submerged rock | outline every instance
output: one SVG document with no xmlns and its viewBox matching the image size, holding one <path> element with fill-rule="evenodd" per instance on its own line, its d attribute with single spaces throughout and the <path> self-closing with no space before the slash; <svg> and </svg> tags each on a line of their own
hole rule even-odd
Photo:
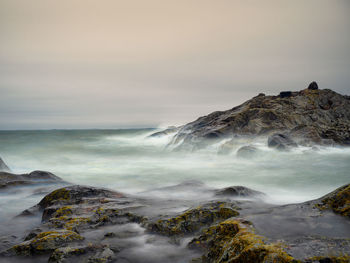
<svg viewBox="0 0 350 263">
<path fill-rule="evenodd" d="M 268 147 L 273 148 L 280 150 L 287 150 L 292 147 L 296 147 L 298 146 L 289 136 L 284 134 L 277 133 L 268 137 Z"/>
<path fill-rule="evenodd" d="M 1 171 L 6 172 L 10 172 L 10 170 L 8 166 L 6 164 L 2 159 L 1 157 L 0 159 L 0 173 Z"/>
<path fill-rule="evenodd" d="M 266 195 L 263 193 L 258 191 L 242 186 L 231 186 L 233 187 L 228 187 L 223 189 L 217 190 L 215 191 L 215 195 L 218 196 L 238 197 L 253 197 Z"/>
<path fill-rule="evenodd" d="M 258 156 L 261 151 L 257 148 L 253 146 L 249 145 L 248 146 L 244 146 L 238 149 L 237 154 L 236 152 L 237 157 L 244 158 L 252 158 Z"/>
<path fill-rule="evenodd" d="M 229 110 L 214 112 L 206 116 L 201 117 L 196 120 L 185 125 L 176 133 L 172 140 L 171 144 L 183 149 L 199 149 L 201 146 L 217 142 L 214 138 L 219 139 L 230 138 L 234 135 L 257 136 L 268 136 L 274 133 L 288 133 L 298 127 L 308 127 L 314 134 L 307 139 L 311 142 L 317 144 L 322 140 L 333 140 L 336 145 L 350 145 L 350 101 L 349 96 L 345 96 L 328 89 L 316 89 L 317 84 L 310 84 L 310 89 L 306 89 L 296 92 L 292 92 L 282 96 L 257 96 L 236 107 Z"/>
</svg>

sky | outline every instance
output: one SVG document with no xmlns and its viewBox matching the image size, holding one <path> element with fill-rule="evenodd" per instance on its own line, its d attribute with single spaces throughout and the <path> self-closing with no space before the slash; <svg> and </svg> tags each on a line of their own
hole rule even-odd
<svg viewBox="0 0 350 263">
<path fill-rule="evenodd" d="M 320 88 L 329 88 L 343 94 L 350 94 L 350 1 L 346 0 L 254 0 L 175 0 L 131 0 L 125 1 L 107 0 L 0 0 L 0 129 L 45 129 L 153 127 L 184 124 L 212 111 L 229 109 L 262 92 L 266 94 L 276 94 L 284 90 L 302 90 L 313 80 L 318 82 Z"/>
</svg>

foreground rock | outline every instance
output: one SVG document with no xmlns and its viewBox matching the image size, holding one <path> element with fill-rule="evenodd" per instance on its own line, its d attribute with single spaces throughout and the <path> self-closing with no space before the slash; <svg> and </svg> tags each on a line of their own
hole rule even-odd
<svg viewBox="0 0 350 263">
<path fill-rule="evenodd" d="M 280 244 L 266 244 L 261 237 L 253 233 L 254 231 L 248 222 L 241 222 L 237 220 L 227 220 L 205 230 L 199 237 L 195 238 L 189 243 L 189 247 L 202 250 L 204 254 L 200 260 L 203 262 L 244 262 L 267 263 L 273 262 L 286 263 L 297 263 L 297 261 L 283 250 L 283 246 Z"/>
<path fill-rule="evenodd" d="M 24 235 L 23 239 L 0 253 L 0 261 L 9 262 L 25 258 L 26 262 L 36 262 L 40 260 L 54 262 L 188 262 L 193 258 L 193 262 L 214 262 L 269 263 L 273 262 L 288 263 L 302 263 L 349 262 L 350 258 L 345 253 L 350 250 L 350 222 L 348 217 L 350 198 L 348 185 L 342 187 L 320 199 L 300 204 L 277 206 L 268 205 L 259 200 L 231 200 L 225 197 L 230 196 L 236 197 L 262 195 L 261 193 L 245 187 L 235 186 L 215 191 L 215 201 L 209 200 L 180 212 L 173 211 L 168 207 L 177 204 L 177 208 L 182 207 L 186 204 L 194 204 L 194 201 L 173 202 L 132 197 L 107 189 L 75 185 L 58 189 L 45 196 L 38 204 L 31 209 L 31 213 L 24 213 L 21 217 L 39 215 L 42 219 L 41 224 Z M 186 187 L 198 187 L 198 183 L 186 184 Z M 147 249 L 158 249 L 151 252 L 145 253 Z M 170 252 L 165 252 L 168 248 Z"/>
<path fill-rule="evenodd" d="M 58 183 L 65 183 L 62 179 L 55 175 L 49 172 L 41 171 L 33 171 L 33 172 L 26 174 L 14 174 L 6 172 L 0 172 L 0 189 L 8 188 L 11 187 L 15 186 L 32 185 L 49 184 Z"/>
<path fill-rule="evenodd" d="M 2 159 L 1 157 L 0 159 L 0 172 L 10 172 L 10 170 L 8 166 L 6 164 Z"/>
<path fill-rule="evenodd" d="M 298 92 L 294 92 L 284 93 L 278 96 L 267 96 L 260 94 L 238 106 L 226 111 L 219 111 L 211 113 L 183 126 L 176 134 L 173 138 L 171 144 L 176 146 L 179 149 L 199 149 L 224 138 L 230 138 L 235 135 L 254 136 L 266 136 L 276 133 L 285 133 L 290 135 L 292 139 L 301 144 L 327 144 L 350 145 L 350 97 L 342 95 L 328 89 L 321 90 L 315 88 L 318 84 L 312 84 L 309 89 L 305 89 Z"/>
</svg>

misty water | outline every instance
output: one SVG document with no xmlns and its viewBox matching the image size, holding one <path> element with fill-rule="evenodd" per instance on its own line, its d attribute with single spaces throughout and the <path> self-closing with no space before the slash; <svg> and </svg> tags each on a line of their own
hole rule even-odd
<svg viewBox="0 0 350 263">
<path fill-rule="evenodd" d="M 39 131 L 0 131 L 0 156 L 11 169 L 13 173 L 26 173 L 36 170 L 45 170 L 53 173 L 69 183 L 93 186 L 104 187 L 135 196 L 152 198 L 163 212 L 179 212 L 188 208 L 197 201 L 213 198 L 207 191 L 200 192 L 202 188 L 194 189 L 196 184 L 185 187 L 167 187 L 190 181 L 201 182 L 208 188 L 221 188 L 237 185 L 242 185 L 266 193 L 265 202 L 278 205 L 301 202 L 317 198 L 350 181 L 350 149 L 338 147 L 299 147 L 287 152 L 281 152 L 267 147 L 267 137 L 238 139 L 231 154 L 225 155 L 217 154 L 221 142 L 194 152 L 176 151 L 170 143 L 172 136 L 158 137 L 148 137 L 158 129 L 125 129 L 123 130 L 61 130 Z M 14 187 L 0 193 L 0 232 L 3 236 L 14 235 L 17 243 L 22 242 L 23 234 L 40 224 L 41 217 L 17 218 L 15 223 L 11 220 L 24 210 L 36 204 L 50 191 L 61 186 L 57 185 L 30 186 Z M 134 262 L 162 262 L 172 257 L 172 262 L 184 262 L 193 257 L 193 253 L 185 249 L 187 240 L 183 240 L 180 245 L 174 245 L 164 237 L 154 238 L 136 223 L 123 226 L 111 226 L 86 234 L 94 236 L 102 235 L 111 228 L 116 229 L 123 228 L 130 232 L 137 232 L 137 236 L 127 240 L 131 249 L 124 250 L 120 255 Z M 260 149 L 260 154 L 250 159 L 236 157 L 236 151 L 242 146 L 252 144 Z"/>
<path fill-rule="evenodd" d="M 350 148 L 320 147 L 316 149 L 305 147 L 300 147 L 288 152 L 280 152 L 267 147 L 265 138 L 246 141 L 238 141 L 236 148 L 252 143 L 262 150 L 262 154 L 252 159 L 244 159 L 236 157 L 235 150 L 229 155 L 217 155 L 218 144 L 206 148 L 195 152 L 182 152 L 174 151 L 168 146 L 171 136 L 151 139 L 149 135 L 157 130 L 151 129 L 127 129 L 123 130 L 61 130 L 39 131 L 0 131 L 0 155 L 14 173 L 25 173 L 35 170 L 43 170 L 51 172 L 71 183 L 95 186 L 107 187 L 111 189 L 134 194 L 157 188 L 173 185 L 189 180 L 198 180 L 213 188 L 219 188 L 237 185 L 242 185 L 267 193 L 269 203 L 281 204 L 300 202 L 317 198 L 350 181 Z M 39 194 L 32 198 L 24 198 L 26 193 L 20 192 L 11 198 L 3 196 L 1 200 L 1 213 L 5 214 L 6 202 L 14 202 L 18 200 L 23 200 L 12 207 L 13 212 L 6 212 L 12 214 L 28 207 L 42 198 Z M 176 198 L 191 198 L 190 193 L 176 195 Z"/>
</svg>

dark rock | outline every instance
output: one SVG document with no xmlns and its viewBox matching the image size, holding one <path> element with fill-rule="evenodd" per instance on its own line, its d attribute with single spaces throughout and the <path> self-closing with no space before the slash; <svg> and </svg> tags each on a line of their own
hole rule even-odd
<svg viewBox="0 0 350 263">
<path fill-rule="evenodd" d="M 268 147 L 273 148 L 280 150 L 287 150 L 291 147 L 297 147 L 297 144 L 288 136 L 284 134 L 281 134 L 277 133 L 268 137 Z"/>
<path fill-rule="evenodd" d="M 284 91 L 280 92 L 280 97 L 283 98 L 287 98 L 292 96 L 292 92 L 290 91 Z"/>
<path fill-rule="evenodd" d="M 308 87 L 309 90 L 318 90 L 318 84 L 314 81 L 310 83 Z"/>
<path fill-rule="evenodd" d="M 238 149 L 237 154 L 236 152 L 237 157 L 244 158 L 250 158 L 255 157 L 259 155 L 260 151 L 259 149 L 253 146 L 249 145 L 248 146 L 244 146 Z"/>
<path fill-rule="evenodd" d="M 320 90 L 314 90 L 306 89 L 299 92 L 292 92 L 290 97 L 283 99 L 279 96 L 257 96 L 236 107 L 229 110 L 214 112 L 206 116 L 201 117 L 196 120 L 185 125 L 175 134 L 170 143 L 178 149 L 195 150 L 217 142 L 218 141 L 213 139 L 231 138 L 235 135 L 244 136 L 266 136 L 276 133 L 288 133 L 296 128 L 307 127 L 306 133 L 312 135 L 307 138 L 310 143 L 318 144 L 323 139 L 332 139 L 335 145 L 350 145 L 350 101 L 347 97 L 328 89 Z M 302 131 L 296 136 L 302 136 Z M 291 135 L 294 140 L 293 134 Z"/>
<path fill-rule="evenodd" d="M 6 172 L 10 172 L 10 169 L 9 168 L 1 158 L 0 159 L 0 171 Z"/>
<path fill-rule="evenodd" d="M 228 187 L 223 189 L 217 190 L 215 191 L 215 195 L 218 196 L 240 197 L 251 197 L 262 196 L 265 194 L 263 193 L 258 191 L 242 186 L 231 186 L 233 187 Z"/>
</svg>

